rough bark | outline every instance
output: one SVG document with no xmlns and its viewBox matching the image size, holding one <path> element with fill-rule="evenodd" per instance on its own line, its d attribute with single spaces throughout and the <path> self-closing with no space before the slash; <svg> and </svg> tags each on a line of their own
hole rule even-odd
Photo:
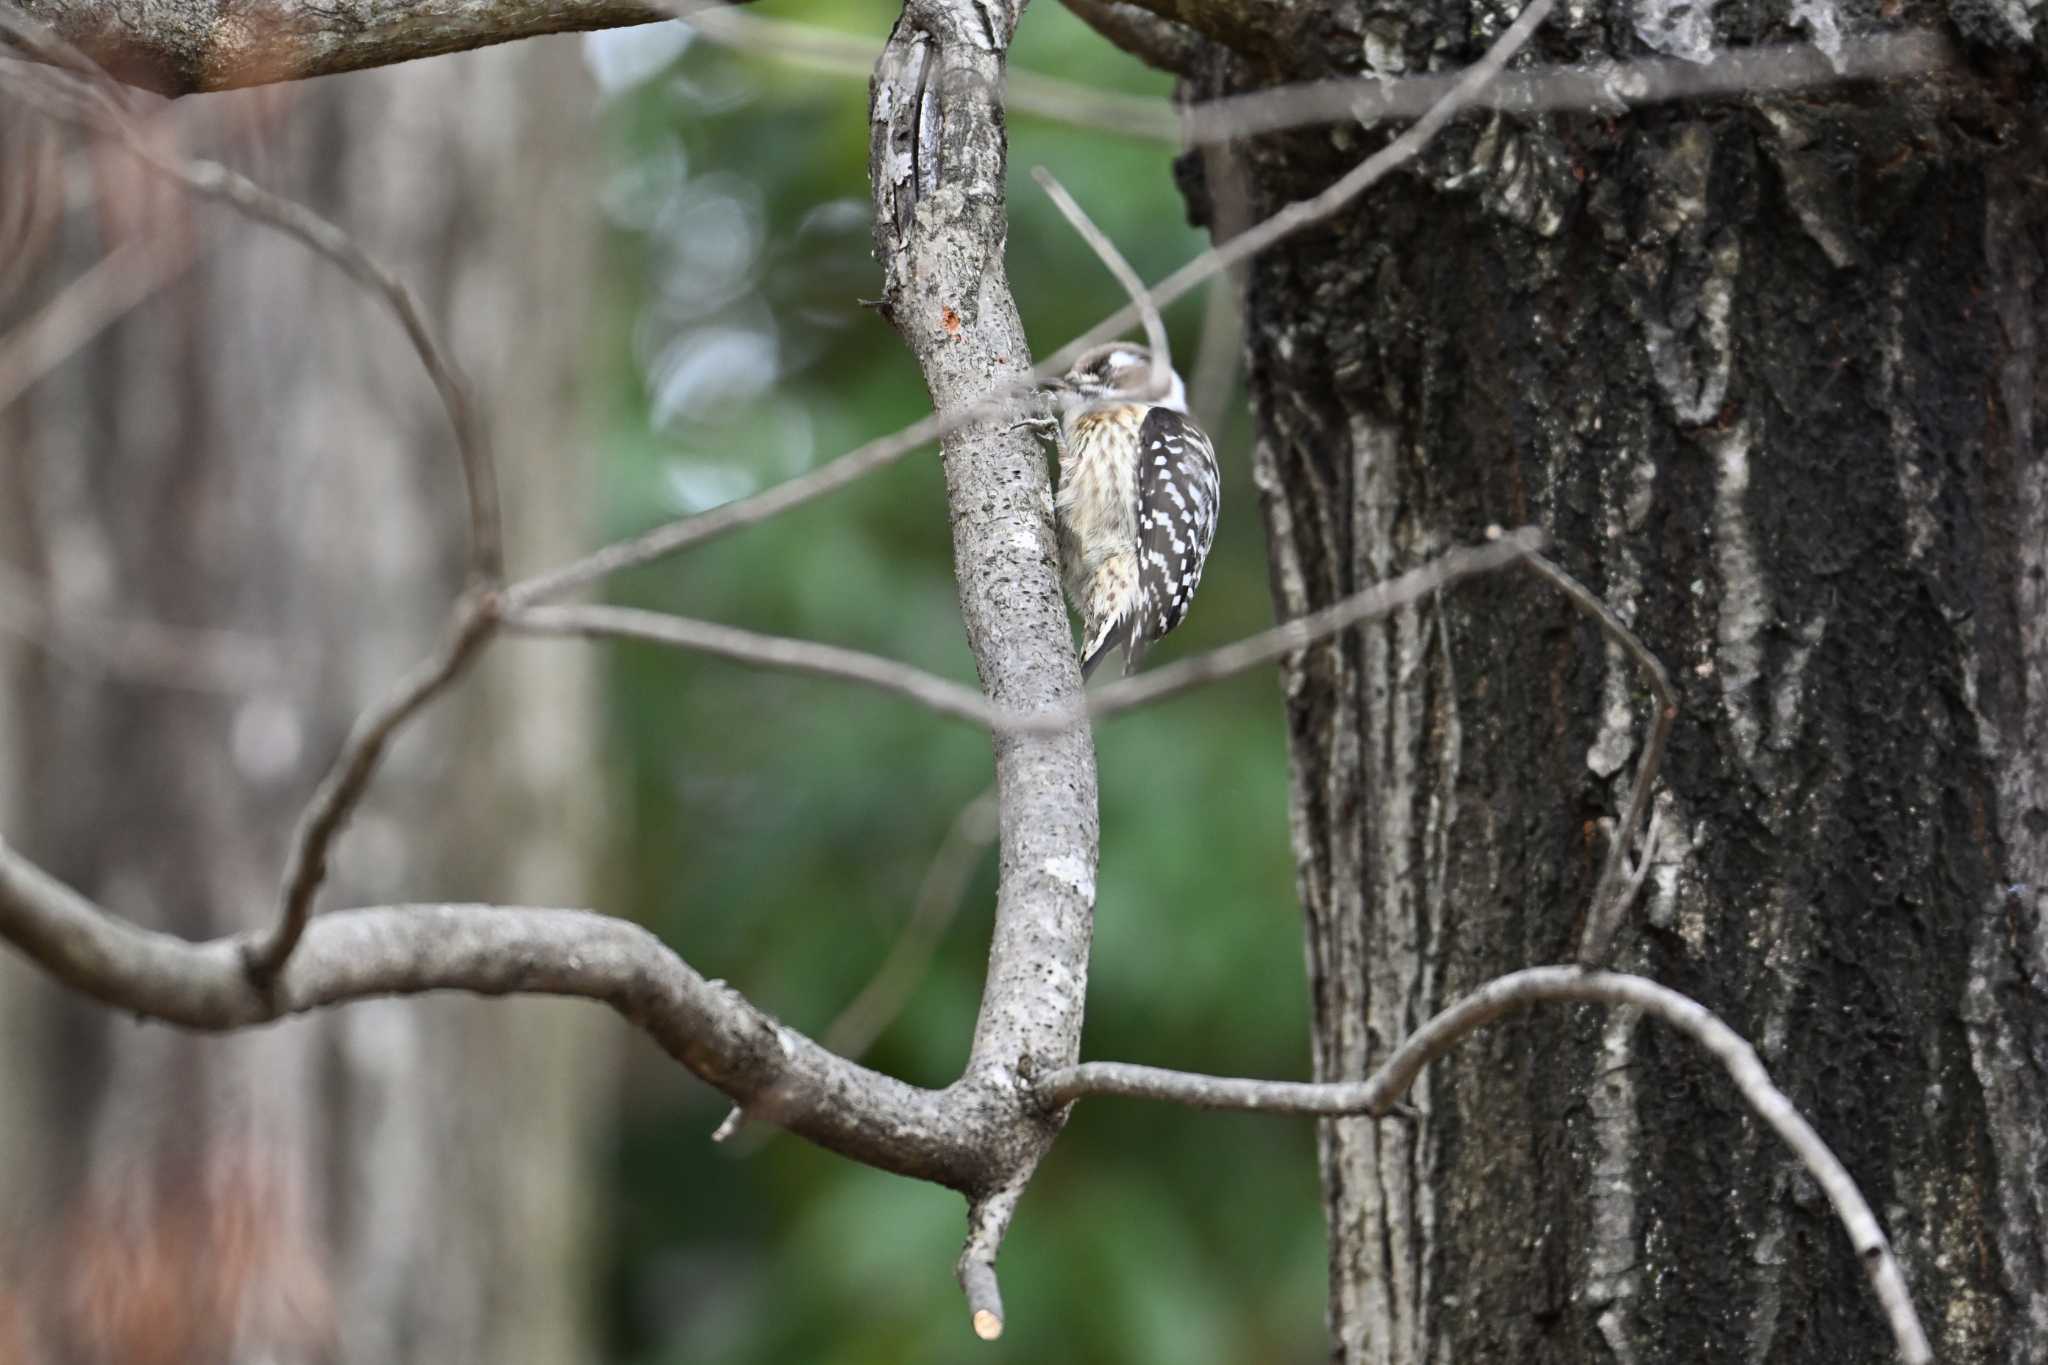
<svg viewBox="0 0 2048 1365">
<path fill-rule="evenodd" d="M 2038 108 L 1981 73 L 1805 99 L 1683 105 L 1620 116 L 1475 117 L 1351 213 L 1254 261 L 1244 286 L 1261 486 L 1279 611 L 1300 615 L 1498 523 L 1540 522 L 1561 558 L 1649 641 L 1680 681 L 1683 711 L 1658 797 L 1664 839 L 1641 916 L 1617 962 L 1685 990 L 1740 1028 L 1861 1183 L 1890 1230 L 1943 1361 L 2048 1361 L 2048 944 L 2048 802 L 2040 764 L 2048 722 L 2048 470 L 2036 438 L 2044 210 L 2026 186 L 2048 148 Z M 1479 1039 L 1423 1078 L 1421 1126 L 1338 1119 L 1322 1125 L 1335 1358 L 1344 1361 L 1846 1362 L 1888 1358 L 1889 1344 L 1853 1258 L 1814 1191 L 1697 1057 L 1627 1013 L 1580 1009 Z M 1647 692 L 1618 651 L 1534 579 L 1491 580 L 1299 656 L 1285 668 L 1300 893 L 1306 910 L 1318 1078 L 1356 1078 L 1440 1004 L 1493 973 L 1568 956 L 1640 743 Z M 1501 14 L 1335 8 L 1323 43 L 1279 71 L 1215 53 L 1196 97 L 1334 72 L 1433 68 L 1469 60 Z M 1191 159 L 1185 181 L 1198 216 L 1257 216 L 1321 188 L 1386 134 L 1276 135 L 1230 148 L 1248 203 L 1227 202 Z M 1706 18 L 1648 8 L 1560 14 L 1540 60 L 1798 36 L 1755 6 Z M 1800 12 L 1818 42 L 1841 16 Z"/>
<path fill-rule="evenodd" d="M 6 561 L 35 577 L 52 610 L 45 645 L 88 634 L 105 615 L 239 631 L 262 663 L 202 692 L 150 673 L 83 667 L 93 652 L 9 649 L 6 837 L 80 888 L 145 925 L 195 938 L 242 930 L 271 913 L 290 825 L 359 707 L 423 651 L 462 578 L 461 498 L 443 413 L 387 315 L 303 248 L 213 208 L 194 208 L 112 152 L 96 163 L 99 215 L 74 215 L 46 277 L 68 278 L 121 239 L 196 237 L 209 248 L 188 275 L 30 391 L 8 422 Z M 0 988 L 6 1011 L 5 1281 L 17 1291 L 36 1360 L 563 1360 L 588 1356 L 582 1259 L 589 1213 L 584 1153 L 605 1093 L 607 1031 L 573 1006 L 449 1001 L 386 1003 L 229 1039 L 191 1035 L 102 1011 L 9 964 Z M 186 121 L 203 146 L 346 222 L 413 281 L 490 402 L 508 486 L 508 536 L 526 562 L 551 562 L 582 542 L 575 388 L 592 262 L 586 215 L 527 212 L 533 202 L 587 203 L 588 127 L 552 113 L 582 89 L 571 52 L 533 47 L 228 104 Z M 526 900 L 587 897 L 589 662 L 553 651 L 472 677 L 463 703 L 407 737 L 341 848 L 332 895 L 356 900 L 448 890 Z"/>
</svg>

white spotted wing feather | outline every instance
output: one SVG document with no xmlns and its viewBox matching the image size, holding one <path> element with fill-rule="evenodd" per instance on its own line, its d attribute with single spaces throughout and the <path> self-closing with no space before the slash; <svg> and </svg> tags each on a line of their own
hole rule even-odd
<svg viewBox="0 0 2048 1365">
<path fill-rule="evenodd" d="M 1136 522 L 1138 538 L 1138 611 L 1142 621 L 1126 666 L 1134 665 L 1141 643 L 1163 637 L 1184 620 L 1199 582 L 1218 522 L 1219 473 L 1211 441 L 1186 415 L 1163 406 L 1150 407 L 1140 428 Z"/>
</svg>

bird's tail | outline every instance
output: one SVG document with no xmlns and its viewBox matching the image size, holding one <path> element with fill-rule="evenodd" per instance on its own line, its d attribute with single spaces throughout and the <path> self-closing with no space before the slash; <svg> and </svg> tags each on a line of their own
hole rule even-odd
<svg viewBox="0 0 2048 1365">
<path fill-rule="evenodd" d="M 1136 614 L 1113 617 L 1102 626 L 1084 648 L 1081 672 L 1084 683 L 1112 650 L 1121 648 L 1123 655 L 1123 673 L 1128 674 L 1135 669 L 1144 645 L 1138 634 Z"/>
</svg>

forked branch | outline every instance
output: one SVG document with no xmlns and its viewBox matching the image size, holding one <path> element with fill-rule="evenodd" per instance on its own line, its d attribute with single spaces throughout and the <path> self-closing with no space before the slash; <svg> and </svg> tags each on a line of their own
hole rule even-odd
<svg viewBox="0 0 2048 1365">
<path fill-rule="evenodd" d="M 980 1111 L 847 1062 L 761 1011 L 730 987 L 705 979 L 650 933 L 630 922 L 585 911 L 478 905 L 411 905 L 336 911 L 312 921 L 287 966 L 265 987 L 251 982 L 245 968 L 249 935 L 196 943 L 137 927 L 113 917 L 0 842 L 0 934 L 65 984 L 122 1012 L 201 1030 L 241 1029 L 356 1000 L 454 990 L 486 995 L 538 994 L 584 998 L 603 1003 L 654 1038 L 675 1059 L 756 1115 L 868 1165 L 964 1190 L 986 1182 L 990 1136 Z"/>
<path fill-rule="evenodd" d="M 481 601 L 466 597 L 438 650 L 392 688 L 388 696 L 358 716 L 341 752 L 300 818 L 287 857 L 278 917 L 270 932 L 247 946 L 247 968 L 254 982 L 267 985 L 284 966 L 305 931 L 319 887 L 324 882 L 330 849 L 367 791 L 385 752 L 402 727 L 428 704 L 457 681 L 486 642 L 495 620 Z"/>
</svg>

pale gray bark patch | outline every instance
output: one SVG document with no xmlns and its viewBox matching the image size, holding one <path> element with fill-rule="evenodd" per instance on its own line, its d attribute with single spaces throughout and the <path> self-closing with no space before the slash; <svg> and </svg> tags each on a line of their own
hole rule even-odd
<svg viewBox="0 0 2048 1365">
<path fill-rule="evenodd" d="M 1711 60 L 1716 38 L 1711 0 L 1633 0 L 1632 9 L 1633 26 L 1636 36 L 1652 49 L 1695 62 Z"/>
<path fill-rule="evenodd" d="M 1938 536 L 1935 503 L 1940 491 L 1936 475 L 1919 447 L 1911 407 L 1915 400 L 1915 376 L 1907 358 L 1904 330 L 1907 280 L 1903 271 L 1893 268 L 1883 271 L 1885 294 L 1884 331 L 1879 355 L 1881 378 L 1890 398 L 1888 430 L 1890 450 L 1907 526 L 1906 552 L 1915 562 L 1924 558 Z"/>
<path fill-rule="evenodd" d="M 1775 135 L 1764 144 L 1782 178 L 1784 196 L 1808 237 L 1824 252 L 1832 265 L 1841 270 L 1861 263 L 1864 255 L 1857 247 L 1854 214 L 1838 164 L 1814 120 L 1787 106 L 1771 105 L 1761 112 Z"/>
<path fill-rule="evenodd" d="M 1604 530 L 1611 542 L 1623 546 L 1609 575 L 1604 599 L 1624 624 L 1633 624 L 1643 586 L 1641 557 L 1630 546 L 1628 535 L 1644 528 L 1653 506 L 1656 477 L 1655 462 L 1646 458 L 1616 468 L 1603 480 Z M 1604 645 L 1603 701 L 1600 732 L 1587 751 L 1586 765 L 1598 778 L 1609 779 L 1621 771 L 1640 745 L 1646 721 L 1637 697 L 1643 685 L 1634 665 L 1618 643 L 1608 639 Z M 1591 424 L 1597 432 L 1599 423 L 1596 417 Z"/>
<path fill-rule="evenodd" d="M 1769 787 L 1762 709 L 1755 694 L 1763 672 L 1763 634 L 1773 619 L 1773 607 L 1763 575 L 1748 511 L 1754 438 L 1747 426 L 1741 424 L 1705 443 L 1707 457 L 1712 460 L 1715 483 L 1715 517 L 1713 527 L 1719 581 L 1715 670 L 1732 741 L 1743 764 L 1762 786 Z"/>
<path fill-rule="evenodd" d="M 1741 264 L 1739 236 L 1716 232 L 1708 216 L 1708 193 L 1715 160 L 1714 139 L 1707 125 L 1691 122 L 1681 125 L 1651 151 L 1646 163 L 1650 185 L 1640 235 L 1632 246 L 1629 277 L 1638 286 L 1632 299 L 1642 333 L 1650 371 L 1674 417 L 1683 425 L 1702 425 L 1717 416 L 1725 399 L 1732 361 L 1729 315 L 1734 277 Z"/>
<path fill-rule="evenodd" d="M 1466 139 L 1447 139 L 1448 164 L 1436 172 L 1435 179 L 1446 190 L 1472 189 L 1477 191 L 1480 204 L 1490 213 L 1543 237 L 1552 237 L 1562 228 L 1565 215 L 1578 194 L 1568 153 L 1546 124 L 1495 114 L 1462 149 L 1452 152 L 1448 148 Z"/>
<path fill-rule="evenodd" d="M 1638 1294 L 1638 1202 L 1634 1186 L 1639 1159 L 1639 1121 L 1634 1082 L 1633 1039 L 1642 1022 L 1639 1010 L 1616 1010 L 1603 1028 L 1586 1094 L 1596 1145 L 1588 1178 L 1589 1227 L 1585 1245 L 1582 1294 L 1617 1365 L 1637 1365 L 1632 1299 Z"/>
<path fill-rule="evenodd" d="M 1838 66 L 1843 42 L 1841 13 L 1835 0 L 1792 0 L 1791 15 L 1794 22 L 1804 25 L 1818 49 Z"/>
</svg>

